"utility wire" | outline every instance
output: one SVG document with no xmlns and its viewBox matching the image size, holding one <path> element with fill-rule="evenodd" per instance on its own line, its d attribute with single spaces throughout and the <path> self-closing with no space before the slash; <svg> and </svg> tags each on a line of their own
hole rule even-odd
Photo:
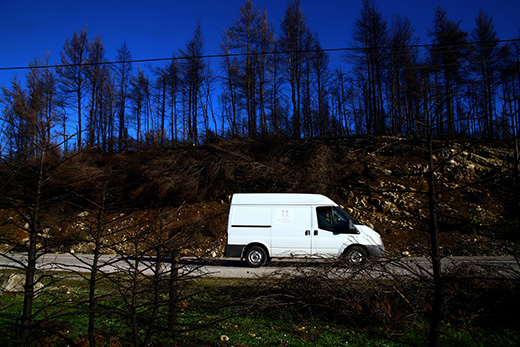
<svg viewBox="0 0 520 347">
<path fill-rule="evenodd" d="M 236 57 L 262 55 L 289 54 L 299 54 L 323 52 L 369 52 L 368 55 L 383 55 L 385 51 L 390 50 L 390 53 L 400 53 L 392 50 L 393 46 L 377 46 L 375 47 L 359 47 L 337 48 L 314 49 L 289 51 L 249 52 L 251 53 L 228 53 L 194 56 L 175 56 L 167 58 L 155 58 L 137 59 L 121 61 L 87 62 L 72 64 L 36 65 L 22 66 L 0 67 L 0 71 L 35 69 L 58 68 L 80 66 L 113 65 L 125 63 L 146 63 L 178 60 L 199 59 L 206 59 L 232 57 Z M 406 45 L 399 47 L 400 49 L 407 48 L 415 49 L 422 48 L 436 49 L 433 53 L 445 53 L 453 51 L 457 48 L 486 44 L 497 43 L 520 43 L 520 39 L 505 39 L 499 40 L 483 42 L 469 42 L 452 45 L 426 44 L 422 44 Z M 477 49 L 482 47 L 474 47 Z"/>
</svg>

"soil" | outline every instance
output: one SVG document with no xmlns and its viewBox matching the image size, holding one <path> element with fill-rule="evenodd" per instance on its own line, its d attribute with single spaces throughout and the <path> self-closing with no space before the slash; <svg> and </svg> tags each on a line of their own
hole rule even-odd
<svg viewBox="0 0 520 347">
<path fill-rule="evenodd" d="M 125 228 L 136 220 L 165 220 L 161 228 L 158 223 L 152 228 L 155 234 L 191 235 L 183 247 L 183 254 L 202 254 L 221 255 L 226 241 L 227 212 L 232 194 L 247 192 L 299 192 L 324 194 L 337 202 L 356 220 L 372 227 L 381 234 L 388 255 L 424 255 L 429 251 L 430 209 L 428 197 L 428 154 L 423 140 L 392 137 L 360 137 L 343 139 L 293 140 L 278 138 L 218 140 L 199 146 L 177 146 L 169 148 L 151 148 L 119 153 L 103 153 L 93 150 L 78 154 L 56 167 L 57 172 L 48 180 L 45 194 L 63 197 L 46 206 L 42 219 L 52 250 L 90 251 L 88 243 L 76 241 L 91 228 L 103 205 L 104 217 L 112 219 L 105 224 L 106 229 L 117 230 L 111 237 L 120 237 Z M 509 143 L 484 143 L 471 140 L 446 141 L 436 139 L 434 146 L 435 199 L 443 255 L 499 255 L 510 254 L 518 250 L 518 218 L 519 204 L 517 196 L 519 178 L 515 176 L 515 152 Z M 0 211 L 2 233 L 20 242 L 27 238 L 21 221 L 9 206 Z M 13 245 L 4 245 L 4 250 L 12 249 Z"/>
</svg>

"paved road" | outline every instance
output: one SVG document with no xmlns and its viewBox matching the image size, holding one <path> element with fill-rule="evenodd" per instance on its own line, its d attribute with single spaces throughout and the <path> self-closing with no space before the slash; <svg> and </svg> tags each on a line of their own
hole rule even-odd
<svg viewBox="0 0 520 347">
<path fill-rule="evenodd" d="M 178 270 L 185 275 L 218 277 L 225 278 L 254 278 L 268 275 L 277 276 L 304 271 L 319 271 L 325 268 L 331 276 L 342 276 L 369 272 L 371 276 L 389 275 L 396 276 L 402 275 L 411 276 L 428 276 L 431 272 L 431 263 L 427 258 L 416 257 L 394 259 L 382 259 L 363 268 L 358 267 L 340 266 L 324 259 L 297 259 L 275 260 L 260 268 L 249 268 L 237 258 L 214 258 L 202 260 L 201 259 L 185 258 L 181 259 Z M 518 261 L 513 257 L 454 257 L 443 259 L 443 267 L 445 272 L 454 274 L 455 268 L 466 273 L 471 273 L 488 276 L 497 276 L 520 279 L 520 270 Z M 86 273 L 91 271 L 93 256 L 88 254 L 44 254 L 38 260 L 38 266 L 40 270 L 81 272 Z M 112 255 L 102 255 L 100 259 L 100 270 L 104 272 L 128 272 L 137 267 L 143 273 L 152 274 L 156 265 L 155 259 L 149 258 L 135 259 Z M 10 254 L 0 254 L 0 268 L 19 268 L 25 261 L 25 255 L 18 253 Z M 165 273 L 170 270 L 170 263 L 166 262 L 159 270 Z"/>
</svg>

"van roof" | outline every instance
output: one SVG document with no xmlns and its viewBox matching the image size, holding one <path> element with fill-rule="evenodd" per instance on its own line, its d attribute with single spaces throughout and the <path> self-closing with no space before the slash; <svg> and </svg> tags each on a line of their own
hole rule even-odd
<svg viewBox="0 0 520 347">
<path fill-rule="evenodd" d="M 231 204 L 240 205 L 255 205 L 278 204 L 323 204 L 336 206 L 337 204 L 327 197 L 323 195 L 319 194 L 291 193 L 238 193 L 233 195 Z"/>
</svg>

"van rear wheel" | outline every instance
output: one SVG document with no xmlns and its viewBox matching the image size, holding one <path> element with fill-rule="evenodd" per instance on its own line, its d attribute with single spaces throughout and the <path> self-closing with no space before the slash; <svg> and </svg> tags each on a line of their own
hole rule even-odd
<svg viewBox="0 0 520 347">
<path fill-rule="evenodd" d="M 361 246 L 351 246 L 345 251 L 344 252 L 342 256 L 342 260 L 343 260 L 350 264 L 361 264 L 366 263 L 366 262 L 368 258 L 368 252 Z"/>
<path fill-rule="evenodd" d="M 264 265 L 266 263 L 267 259 L 267 254 L 266 252 L 262 247 L 258 246 L 252 246 L 246 251 L 245 260 L 249 267 L 260 267 Z"/>
</svg>

